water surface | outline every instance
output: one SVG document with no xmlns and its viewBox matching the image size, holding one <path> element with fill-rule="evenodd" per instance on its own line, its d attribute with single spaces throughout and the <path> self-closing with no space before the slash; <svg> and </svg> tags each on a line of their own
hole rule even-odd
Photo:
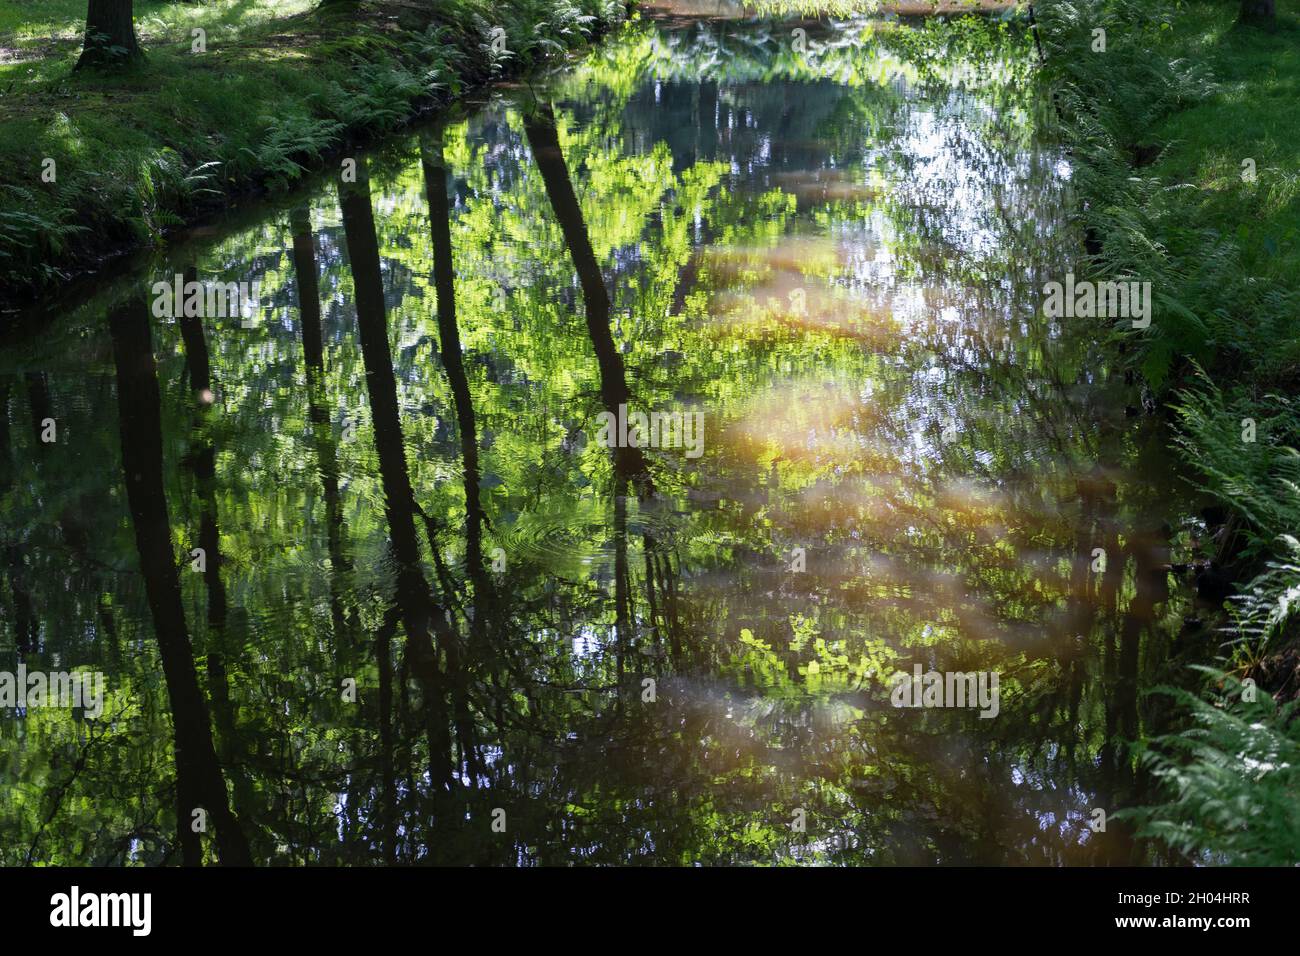
<svg viewBox="0 0 1300 956">
<path fill-rule="evenodd" d="M 1161 436 L 1130 415 L 1134 391 L 1111 374 L 1098 321 L 1044 319 L 1040 290 L 1077 260 L 1066 157 L 1046 137 L 1021 35 L 939 57 L 896 20 L 809 23 L 801 50 L 788 22 L 637 21 L 572 66 L 359 154 L 357 183 L 331 173 L 287 201 L 245 209 L 97 282 L 8 337 L 0 364 L 0 667 L 104 672 L 105 713 L 37 707 L 0 716 L 0 860 L 6 863 L 170 863 L 219 859 L 281 864 L 1117 863 L 1152 859 L 1116 822 L 1096 833 L 1089 823 L 1143 798 L 1125 743 L 1156 726 L 1140 690 L 1163 678 L 1185 597 L 1170 595 L 1163 567 L 1183 533 Z M 998 674 L 999 713 L 891 706 L 888 676 L 914 668 Z M 152 285 L 174 277 L 261 284 L 252 317 L 156 317 Z M 703 421 L 701 446 L 608 449 L 597 440 L 601 413 L 622 407 Z"/>
</svg>

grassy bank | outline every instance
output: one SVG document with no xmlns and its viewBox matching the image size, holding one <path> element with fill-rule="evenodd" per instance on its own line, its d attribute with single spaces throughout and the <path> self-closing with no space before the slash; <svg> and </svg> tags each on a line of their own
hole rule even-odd
<svg viewBox="0 0 1300 956">
<path fill-rule="evenodd" d="M 1204 600 L 1220 608 L 1226 678 L 1210 680 L 1213 705 L 1190 706 L 1196 729 L 1145 751 L 1147 765 L 1168 784 L 1169 803 L 1139 816 L 1147 832 L 1194 856 L 1229 862 L 1268 863 L 1300 854 L 1300 821 L 1292 808 L 1299 781 L 1296 763 L 1282 758 L 1297 751 L 1300 726 L 1268 698 L 1294 699 L 1300 687 L 1296 653 L 1300 595 L 1300 444 L 1300 151 L 1300 0 L 1278 0 L 1276 24 L 1268 28 L 1236 24 L 1238 4 L 1225 0 L 1086 0 L 1038 4 L 1049 84 L 1076 159 L 1076 179 L 1092 277 L 1151 281 L 1155 307 L 1149 329 L 1118 321 L 1112 334 L 1145 392 L 1145 404 L 1170 416 L 1173 452 L 1208 498 L 1203 525 L 1195 530 L 1206 550 L 1206 561 L 1190 570 Z M 1257 681 L 1260 700 L 1249 702 L 1252 691 L 1235 680 Z M 1105 51 L 1096 50 L 1097 29 L 1105 30 Z"/>
<path fill-rule="evenodd" d="M 116 74 L 75 70 L 86 13 L 83 1 L 0 2 L 0 301 L 10 304 L 53 287 L 73 273 L 92 268 L 110 254 L 143 243 L 159 242 L 167 227 L 201 216 L 235 193 L 284 187 L 355 139 L 381 134 L 407 121 L 418 109 L 446 102 L 471 86 L 521 72 L 544 58 L 580 44 L 624 15 L 622 0 L 461 0 L 415 5 L 388 0 L 349 2 L 230 0 L 201 5 L 137 0 L 136 29 L 148 55 L 139 66 Z"/>
</svg>

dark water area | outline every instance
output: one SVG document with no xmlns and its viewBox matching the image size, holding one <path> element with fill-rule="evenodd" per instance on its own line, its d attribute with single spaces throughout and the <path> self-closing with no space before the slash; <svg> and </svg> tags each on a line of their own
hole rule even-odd
<svg viewBox="0 0 1300 956">
<path fill-rule="evenodd" d="M 1114 864 L 1158 861 L 1112 814 L 1150 795 L 1126 743 L 1163 730 L 1169 714 L 1143 692 L 1212 648 L 1179 633 L 1194 604 L 1166 572 L 1197 534 L 1162 434 L 1103 347 L 1105 320 L 1045 318 L 1041 291 L 1083 255 L 1070 215 L 1070 166 L 1046 129 L 1022 34 L 935 59 L 910 23 L 864 20 L 811 24 L 802 49 L 787 22 L 637 21 L 565 69 L 493 95 L 466 115 L 415 129 L 356 157 L 355 183 L 335 170 L 292 198 L 241 211 L 123 269 L 6 333 L 0 368 L 0 669 L 103 674 L 102 713 L 55 706 L 0 708 L 0 863 L 120 864 L 228 861 L 264 864 Z M 995 707 L 894 707 L 890 676 L 915 669 L 996 676 Z M 169 315 L 176 278 L 248 285 L 248 314 Z M 659 424 L 653 442 L 608 448 L 601 431 L 619 412 Z"/>
</svg>

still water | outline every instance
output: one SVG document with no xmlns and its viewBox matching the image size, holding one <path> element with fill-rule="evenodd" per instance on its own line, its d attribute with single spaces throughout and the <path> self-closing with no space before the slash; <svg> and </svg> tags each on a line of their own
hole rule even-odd
<svg viewBox="0 0 1300 956">
<path fill-rule="evenodd" d="M 103 713 L 47 706 L 5 708 L 0 717 L 0 862 L 345 864 L 1114 863 L 1156 859 L 1108 815 L 1145 798 L 1127 743 L 1162 727 L 1158 705 L 1140 692 L 1167 677 L 1191 599 L 1169 588 L 1164 568 L 1190 534 L 1161 437 L 1103 351 L 1104 321 L 1045 319 L 1040 291 L 1077 261 L 1068 158 L 1051 141 L 1025 35 L 870 19 L 793 23 L 684 15 L 637 20 L 565 69 L 495 93 L 479 106 L 356 154 L 355 183 L 336 169 L 285 200 L 245 208 L 99 280 L 8 334 L 0 364 L 0 668 L 104 674 Z M 996 707 L 893 707 L 890 675 L 917 668 L 997 679 Z M 249 315 L 168 316 L 174 279 L 247 284 Z M 607 424 L 658 413 L 652 442 L 608 448 Z"/>
</svg>

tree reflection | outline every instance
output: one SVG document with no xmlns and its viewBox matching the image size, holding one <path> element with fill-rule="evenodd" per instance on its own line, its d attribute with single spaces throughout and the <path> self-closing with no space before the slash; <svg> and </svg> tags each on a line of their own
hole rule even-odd
<svg viewBox="0 0 1300 956">
<path fill-rule="evenodd" d="M 237 819 L 229 807 L 225 782 L 215 753 L 207 709 L 198 681 L 182 603 L 171 539 L 163 477 L 162 427 L 159 391 L 145 301 L 130 299 L 110 313 L 109 322 L 116 375 L 123 472 L 138 554 L 171 705 L 174 729 L 177 839 L 185 865 L 200 865 L 203 854 L 199 829 L 194 826 L 196 810 L 207 811 L 214 823 L 221 862 L 243 866 L 252 863 L 248 846 Z"/>
</svg>

